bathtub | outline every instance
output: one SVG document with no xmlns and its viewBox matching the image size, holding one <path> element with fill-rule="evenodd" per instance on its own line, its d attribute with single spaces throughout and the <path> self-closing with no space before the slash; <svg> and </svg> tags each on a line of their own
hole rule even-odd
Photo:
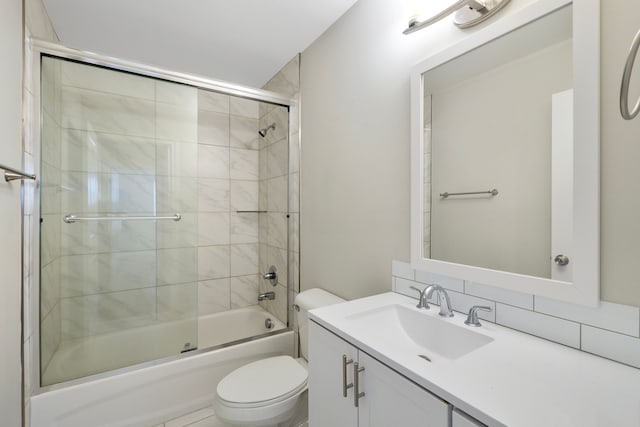
<svg viewBox="0 0 640 427">
<path fill-rule="evenodd" d="M 129 367 L 96 376 L 80 383 L 62 387 L 56 387 L 31 397 L 31 427 L 66 427 L 109 426 L 146 427 L 211 404 L 215 395 L 216 386 L 220 379 L 239 366 L 262 358 L 283 354 L 293 354 L 293 332 L 273 316 L 257 306 L 204 316 L 198 319 L 198 350 L 187 353 L 174 360 L 149 362 L 139 367 Z M 185 322 L 173 322 L 169 324 L 148 326 L 81 340 L 70 341 L 61 345 L 49 364 L 42 378 L 49 381 L 74 375 L 80 377 L 147 360 L 151 353 L 159 355 L 157 345 L 170 342 L 173 347 L 172 354 L 176 353 L 175 346 L 187 327 L 193 331 L 193 325 Z M 270 319 L 274 327 L 267 329 L 265 325 L 266 319 Z M 124 346 L 132 351 L 124 353 L 120 351 Z"/>
</svg>

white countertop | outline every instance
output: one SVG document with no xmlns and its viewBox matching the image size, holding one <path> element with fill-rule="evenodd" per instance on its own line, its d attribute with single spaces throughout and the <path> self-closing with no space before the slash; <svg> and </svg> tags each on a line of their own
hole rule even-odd
<svg viewBox="0 0 640 427">
<path fill-rule="evenodd" d="M 347 319 L 354 314 L 393 304 L 402 305 L 429 316 L 438 317 L 438 307 L 428 310 L 415 309 L 416 300 L 399 294 L 390 292 L 317 309 L 310 311 L 310 319 L 323 326 L 403 375 L 481 421 L 491 426 L 530 427 L 609 427 L 640 426 L 640 370 L 522 333 L 482 320 L 482 327 L 471 329 L 475 332 L 491 337 L 493 341 L 455 360 L 450 360 L 430 353 L 431 364 L 416 356 L 416 352 L 385 344 L 385 331 L 381 330 L 372 338 Z M 453 318 L 439 318 L 444 322 L 450 322 L 465 328 L 471 328 L 463 323 L 467 316 L 458 312 Z"/>
</svg>

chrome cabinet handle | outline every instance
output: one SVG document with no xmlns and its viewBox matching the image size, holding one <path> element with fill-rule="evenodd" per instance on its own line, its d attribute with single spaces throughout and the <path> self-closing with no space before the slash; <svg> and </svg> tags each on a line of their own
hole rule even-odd
<svg viewBox="0 0 640 427">
<path fill-rule="evenodd" d="M 352 383 L 347 384 L 347 365 L 351 364 L 353 363 L 353 359 L 347 359 L 347 355 L 343 355 L 342 358 L 342 368 L 343 390 L 343 397 L 347 398 L 347 390 L 350 388 L 354 387 L 354 384 Z"/>
<path fill-rule="evenodd" d="M 354 405 L 356 408 L 359 407 L 359 400 L 360 398 L 365 396 L 365 392 L 360 392 L 359 385 L 359 373 L 364 371 L 365 369 L 364 367 L 360 367 L 358 362 L 354 362 L 354 398 Z"/>
</svg>

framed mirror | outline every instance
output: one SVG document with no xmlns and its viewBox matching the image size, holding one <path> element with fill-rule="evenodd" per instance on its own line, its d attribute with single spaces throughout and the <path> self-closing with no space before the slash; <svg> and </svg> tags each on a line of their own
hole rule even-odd
<svg viewBox="0 0 640 427">
<path fill-rule="evenodd" d="M 539 0 L 495 21 L 456 44 L 419 63 L 412 72 L 411 265 L 416 269 L 594 307 L 599 300 L 599 1 Z"/>
</svg>

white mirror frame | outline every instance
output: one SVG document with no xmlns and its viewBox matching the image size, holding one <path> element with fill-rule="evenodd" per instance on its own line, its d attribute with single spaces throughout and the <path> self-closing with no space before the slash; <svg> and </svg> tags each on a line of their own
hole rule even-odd
<svg viewBox="0 0 640 427">
<path fill-rule="evenodd" d="M 416 65 L 411 73 L 411 264 L 414 269 L 583 305 L 595 306 L 599 304 L 600 255 L 599 216 L 600 161 L 599 154 L 600 130 L 600 0 L 539 0 L 516 12 L 497 19 L 490 25 L 474 33 L 460 42 L 437 53 Z M 573 283 L 430 259 L 422 257 L 424 193 L 422 189 L 424 171 L 423 140 L 423 73 L 563 7 L 573 3 L 574 156 L 573 247 L 571 256 Z"/>
</svg>

